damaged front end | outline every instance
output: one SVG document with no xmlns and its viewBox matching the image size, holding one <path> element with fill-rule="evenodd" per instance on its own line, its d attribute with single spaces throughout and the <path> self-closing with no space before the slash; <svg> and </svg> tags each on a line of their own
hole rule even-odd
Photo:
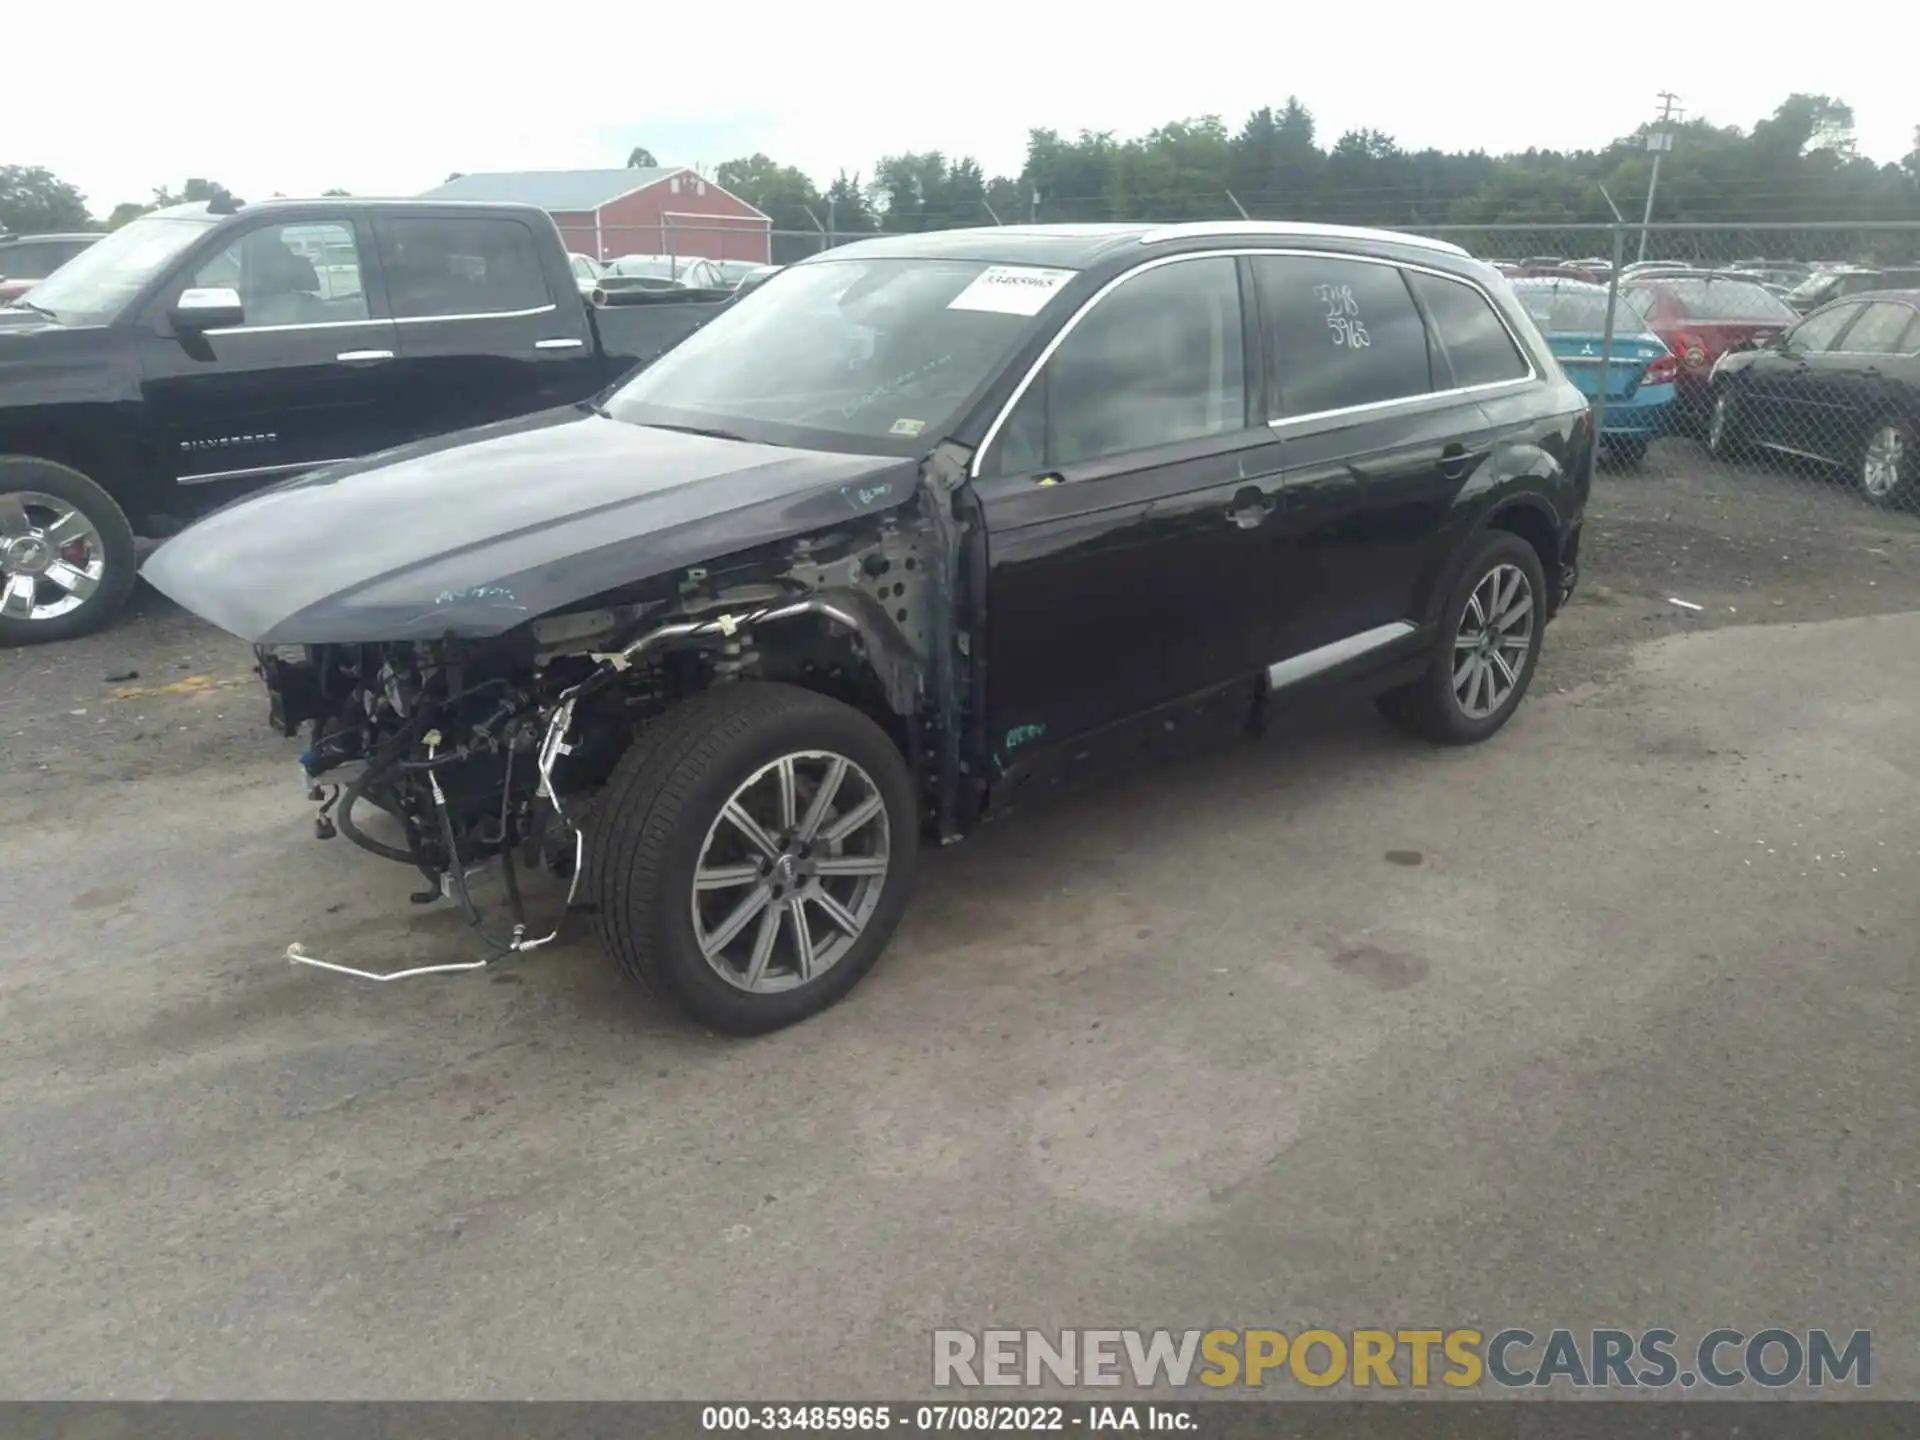
<svg viewBox="0 0 1920 1440">
<path fill-rule="evenodd" d="M 338 834 L 376 855 L 411 866 L 425 881 L 415 903 L 452 899 L 484 942 L 476 961 L 379 974 L 288 948 L 290 960 L 377 981 L 476 968 L 556 939 L 561 924 L 534 925 L 522 897 L 521 874 L 541 869 L 566 882 L 566 910 L 591 908 L 581 897 L 594 799 L 630 749 L 647 744 L 650 723 L 691 693 L 746 680 L 782 680 L 839 697 L 877 720 L 895 737 L 916 773 L 927 736 L 923 690 L 944 556 L 922 517 L 907 510 L 681 572 L 522 624 L 495 637 L 255 647 L 276 729 L 306 741 L 301 760 L 321 839 Z M 468 881 L 482 867 L 498 865 L 510 914 L 505 927 L 489 921 L 474 900 Z"/>
</svg>

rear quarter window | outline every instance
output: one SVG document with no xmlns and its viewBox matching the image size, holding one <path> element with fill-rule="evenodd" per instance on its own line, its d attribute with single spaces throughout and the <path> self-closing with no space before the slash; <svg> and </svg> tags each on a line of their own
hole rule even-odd
<svg viewBox="0 0 1920 1440">
<path fill-rule="evenodd" d="M 1517 347 L 1507 327 L 1484 293 L 1465 282 L 1417 271 L 1409 273 L 1409 281 L 1430 314 L 1436 350 L 1432 363 L 1437 377 L 1444 373 L 1453 387 L 1469 387 L 1525 378 L 1531 368 Z"/>
</svg>

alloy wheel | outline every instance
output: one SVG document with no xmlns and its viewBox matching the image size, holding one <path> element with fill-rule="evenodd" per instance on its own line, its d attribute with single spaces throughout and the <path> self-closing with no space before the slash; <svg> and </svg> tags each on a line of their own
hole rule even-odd
<svg viewBox="0 0 1920 1440">
<path fill-rule="evenodd" d="M 1456 630 L 1453 653 L 1452 691 L 1461 711 L 1471 719 L 1484 719 L 1498 711 L 1516 689 L 1529 662 L 1535 619 L 1533 588 L 1523 570 L 1509 563 L 1494 566 L 1471 591 Z"/>
<path fill-rule="evenodd" d="M 789 990 L 818 978 L 844 958 L 868 926 L 888 876 L 890 853 L 889 823 L 884 798 L 871 776 L 854 761 L 832 752 L 808 750 L 787 754 L 758 770 L 733 792 L 708 830 L 695 871 L 691 899 L 694 935 L 707 964 L 727 983 L 750 994 Z"/>
<path fill-rule="evenodd" d="M 0 619 L 47 622 L 77 610 L 93 596 L 106 575 L 106 548 L 99 531 L 83 512 L 64 500 L 38 491 L 0 492 Z"/>
<path fill-rule="evenodd" d="M 1885 499 L 1894 494 L 1899 487 L 1905 455 L 1905 438 L 1897 426 L 1887 425 L 1877 430 L 1869 440 L 1862 461 L 1861 481 L 1863 489 L 1872 498 Z"/>
</svg>

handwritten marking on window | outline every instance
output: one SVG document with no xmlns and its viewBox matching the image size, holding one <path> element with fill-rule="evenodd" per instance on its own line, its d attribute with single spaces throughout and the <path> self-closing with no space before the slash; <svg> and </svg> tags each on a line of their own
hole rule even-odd
<svg viewBox="0 0 1920 1440">
<path fill-rule="evenodd" d="M 1349 285 L 1320 284 L 1315 287 L 1315 296 L 1327 307 L 1325 320 L 1335 346 L 1354 349 L 1370 347 L 1371 341 Z"/>
</svg>

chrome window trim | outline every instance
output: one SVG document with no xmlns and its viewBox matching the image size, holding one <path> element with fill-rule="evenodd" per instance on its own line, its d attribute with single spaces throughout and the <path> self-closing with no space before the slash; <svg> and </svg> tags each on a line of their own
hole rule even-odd
<svg viewBox="0 0 1920 1440">
<path fill-rule="evenodd" d="M 236 469 L 232 470 L 175 476 L 175 483 L 183 485 L 205 484 L 224 480 L 289 473 L 314 469 L 340 462 L 341 457 L 335 459 L 285 463 Z"/>
<path fill-rule="evenodd" d="M 394 316 L 394 323 L 401 325 L 436 323 L 454 321 L 518 319 L 553 313 L 558 309 L 557 304 L 550 302 L 544 305 L 532 308 L 500 312 L 479 312 L 426 316 Z"/>
<path fill-rule="evenodd" d="M 364 326 L 392 324 L 399 325 L 434 323 L 452 321 L 516 319 L 554 313 L 557 305 L 551 302 L 541 307 L 504 312 L 460 313 L 454 315 L 377 317 L 346 321 L 312 322 L 264 326 L 241 326 L 206 330 L 207 335 L 256 334 L 330 330 Z"/>
<path fill-rule="evenodd" d="M 1479 294 L 1500 321 L 1527 367 L 1526 376 L 1467 387 L 1454 387 L 1359 405 L 1278 418 L 1267 423 L 1268 430 L 1276 432 L 1324 419 L 1381 412 L 1451 398 L 1528 387 L 1542 379 L 1530 346 L 1524 343 L 1486 287 L 1479 282 L 1439 268 L 1406 261 L 1334 251 L 1276 247 L 1235 248 L 1185 252 L 1150 259 L 1115 276 L 1082 303 L 1047 343 L 995 416 L 969 462 L 968 478 L 979 480 L 984 461 L 1012 413 L 1057 350 L 1092 309 L 1123 284 L 1140 275 L 1165 266 L 1195 260 L 1269 256 L 1320 259 L 1332 258 L 1426 273 L 1467 286 Z M 1408 291 L 1425 328 L 1427 317 Z"/>
<path fill-rule="evenodd" d="M 203 331 L 207 336 L 221 335 L 265 334 L 333 330 L 391 324 L 391 320 L 380 318 L 368 318 L 355 320 L 324 322 L 306 322 L 274 325 L 225 327 Z"/>
<path fill-rule="evenodd" d="M 1417 627 L 1409 621 L 1395 621 L 1324 645 L 1270 665 L 1267 670 L 1269 689 L 1278 690 L 1368 654 L 1415 633 Z"/>
</svg>

